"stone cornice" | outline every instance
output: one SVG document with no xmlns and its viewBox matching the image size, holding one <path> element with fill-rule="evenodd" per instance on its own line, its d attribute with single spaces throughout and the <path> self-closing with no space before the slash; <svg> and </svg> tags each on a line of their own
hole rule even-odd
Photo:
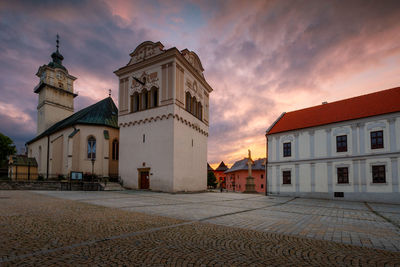
<svg viewBox="0 0 400 267">
<path fill-rule="evenodd" d="M 69 94 L 73 95 L 74 99 L 77 95 L 78 97 L 78 94 L 68 91 L 62 88 L 57 87 L 46 83 L 45 82 L 40 82 L 34 89 L 34 91 L 35 93 L 39 93 L 43 87 L 47 86 L 47 87 L 63 92 L 67 94 Z"/>
<path fill-rule="evenodd" d="M 297 160 L 279 161 L 273 161 L 269 160 L 267 165 L 286 165 L 303 163 L 323 163 L 329 161 L 335 161 L 356 160 L 360 160 L 374 158 L 391 157 L 389 158 L 396 157 L 400 157 L 400 152 L 383 152 L 381 153 L 375 153 L 367 154 L 352 156 L 348 155 L 344 156 L 326 157 L 316 158 L 309 158 Z"/>
<path fill-rule="evenodd" d="M 147 118 L 128 122 L 123 123 L 119 123 L 120 128 L 121 127 L 128 127 L 152 122 L 153 121 L 163 120 L 167 120 L 171 118 L 176 119 L 183 124 L 184 124 L 197 131 L 207 137 L 208 137 L 208 132 L 205 131 L 195 123 L 193 123 L 176 114 L 169 113 L 167 114 L 159 115 L 152 117 Z"/>
</svg>

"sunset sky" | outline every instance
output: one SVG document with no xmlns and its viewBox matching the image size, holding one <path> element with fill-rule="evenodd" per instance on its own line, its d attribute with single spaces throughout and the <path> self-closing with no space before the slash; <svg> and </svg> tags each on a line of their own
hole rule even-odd
<svg viewBox="0 0 400 267">
<path fill-rule="evenodd" d="M 112 88 L 113 101 L 118 102 L 118 79 L 112 72 L 127 64 L 131 53 L 137 45 L 146 40 L 161 41 L 167 49 L 175 46 L 180 50 L 187 48 L 198 53 L 204 67 L 206 80 L 214 89 L 210 96 L 210 124 L 208 144 L 208 160 L 214 167 L 222 160 L 226 163 L 231 164 L 247 155 L 247 149 L 251 149 L 254 158 L 265 157 L 265 131 L 281 113 L 363 94 L 400 86 L 400 1 L 164 1 L 81 1 L 0 1 L 0 132 L 11 137 L 20 149 L 25 142 L 34 137 L 36 132 L 36 108 L 39 97 L 32 91 L 40 79 L 34 75 L 40 66 L 49 62 L 51 53 L 55 51 L 56 34 L 60 34 L 60 51 L 65 59 L 62 64 L 76 77 L 75 88 L 79 95 L 75 100 L 75 112 L 108 96 L 108 89 Z"/>
</svg>

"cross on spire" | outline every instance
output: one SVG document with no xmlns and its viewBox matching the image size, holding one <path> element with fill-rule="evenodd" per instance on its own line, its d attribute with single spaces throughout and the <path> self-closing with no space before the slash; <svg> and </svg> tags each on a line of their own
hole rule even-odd
<svg viewBox="0 0 400 267">
<path fill-rule="evenodd" d="M 57 32 L 56 39 L 57 37 L 56 41 L 57 45 L 56 44 L 57 51 L 58 53 L 59 47 L 59 36 Z"/>
</svg>

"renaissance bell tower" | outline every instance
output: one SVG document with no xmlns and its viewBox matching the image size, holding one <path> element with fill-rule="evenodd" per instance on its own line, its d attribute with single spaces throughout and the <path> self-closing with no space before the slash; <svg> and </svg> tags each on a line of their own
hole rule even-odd
<svg viewBox="0 0 400 267">
<path fill-rule="evenodd" d="M 56 47 L 56 51 L 51 56 L 53 60 L 46 65 L 41 66 L 36 74 L 40 79 L 39 84 L 34 89 L 35 93 L 39 94 L 39 97 L 37 109 L 37 136 L 43 132 L 56 123 L 66 118 L 74 113 L 74 98 L 78 95 L 74 93 L 73 83 L 77 78 L 69 74 L 67 69 L 62 65 L 62 61 L 64 58 L 59 51 L 59 37 L 57 34 Z"/>
</svg>

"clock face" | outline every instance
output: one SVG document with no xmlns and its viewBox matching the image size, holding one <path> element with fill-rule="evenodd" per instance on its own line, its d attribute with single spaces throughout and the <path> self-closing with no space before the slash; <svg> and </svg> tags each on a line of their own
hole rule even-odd
<svg viewBox="0 0 400 267">
<path fill-rule="evenodd" d="M 63 79 L 64 77 L 63 73 L 61 72 L 57 72 L 56 76 L 58 80 L 59 79 Z"/>
</svg>

